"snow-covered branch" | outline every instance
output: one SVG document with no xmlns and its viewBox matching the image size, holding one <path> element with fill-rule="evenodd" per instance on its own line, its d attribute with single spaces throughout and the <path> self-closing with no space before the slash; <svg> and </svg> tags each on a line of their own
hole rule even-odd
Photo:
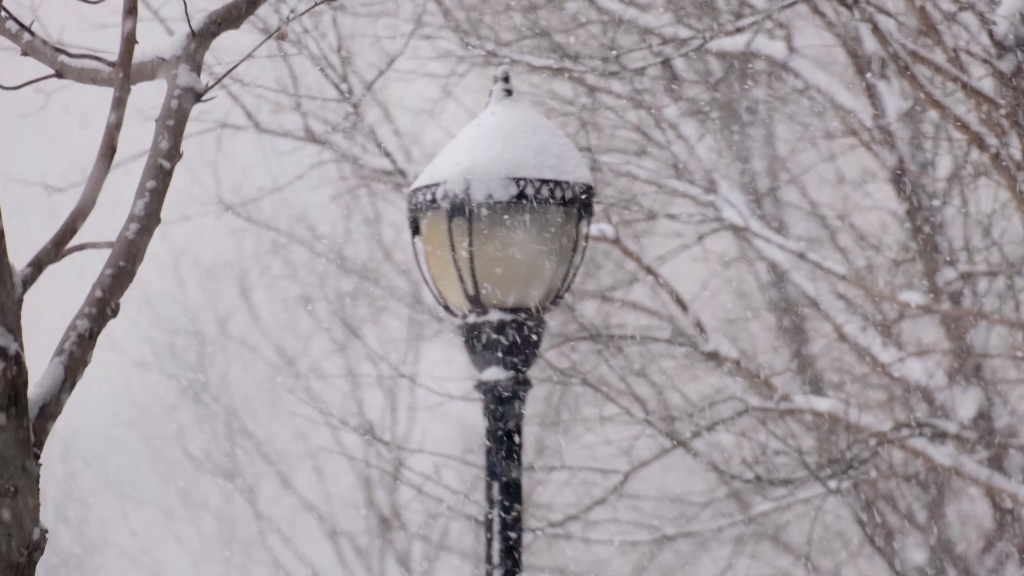
<svg viewBox="0 0 1024 576">
<path fill-rule="evenodd" d="M 707 45 L 707 50 L 715 53 L 748 54 L 772 61 L 783 67 L 831 102 L 840 110 L 845 112 L 855 119 L 863 126 L 871 126 L 871 110 L 864 97 L 848 90 L 842 82 L 837 81 L 836 77 L 824 70 L 815 63 L 798 52 L 791 50 L 787 44 L 780 40 L 774 40 L 757 33 L 744 33 L 714 40 Z"/>
<path fill-rule="evenodd" d="M 808 299 L 829 322 L 840 336 L 859 352 L 872 359 L 875 365 L 897 379 L 905 381 L 922 390 L 943 386 L 945 378 L 940 369 L 931 369 L 919 359 L 908 354 L 878 332 L 877 328 L 866 321 L 849 309 L 847 303 L 833 292 L 832 286 L 814 283 L 799 269 L 796 255 L 842 277 L 842 269 L 828 264 L 822 259 L 808 256 L 806 252 L 799 250 L 791 252 L 787 242 L 778 244 L 752 230 L 749 223 L 755 221 L 742 196 L 730 182 L 720 179 L 718 183 L 718 193 L 721 197 L 720 208 L 723 219 L 735 225 L 740 225 L 746 239 L 755 250 L 766 260 L 785 271 L 787 279 Z"/>
<path fill-rule="evenodd" d="M 32 58 L 52 70 L 59 78 L 90 85 L 112 87 L 117 84 L 117 63 L 94 54 L 69 51 L 43 38 L 4 7 L 0 7 L 0 36 L 18 47 L 22 54 Z M 132 85 L 155 80 L 166 74 L 169 58 L 162 56 L 149 58 L 133 62 L 130 76 Z"/>
<path fill-rule="evenodd" d="M 994 490 L 1010 498 L 1019 505 L 1024 504 L 1024 484 L 998 471 L 979 463 L 975 459 L 947 446 L 940 445 L 922 436 L 909 436 L 897 433 L 898 427 L 896 423 L 870 415 L 834 398 L 802 394 L 777 403 L 751 403 L 752 410 L 786 413 L 807 413 L 836 419 L 850 426 L 876 436 L 883 442 L 894 442 L 904 449 L 925 458 L 930 462 L 986 489 Z"/>
<path fill-rule="evenodd" d="M 655 543 L 663 543 L 688 538 L 707 537 L 738 526 L 748 526 L 759 519 L 776 514 L 800 505 L 829 496 L 828 490 L 820 486 L 810 486 L 788 496 L 763 502 L 754 506 L 744 514 L 733 517 L 723 518 L 708 522 L 694 524 L 684 528 L 662 529 L 659 533 L 641 536 L 605 536 L 593 534 L 579 535 L 563 532 L 543 530 L 543 537 L 571 539 L 593 544 L 612 544 L 618 546 L 641 545 Z"/>
<path fill-rule="evenodd" d="M 960 132 L 980 153 L 989 157 L 992 169 L 1002 180 L 1015 203 L 1020 220 L 1024 224 L 1024 193 L 1020 191 L 1019 177 L 1014 158 L 1008 156 L 997 135 L 1002 131 L 1000 126 L 982 125 L 974 116 L 999 115 L 1004 114 L 1002 104 L 994 110 L 987 110 L 990 101 L 982 96 L 987 93 L 972 88 L 973 82 L 953 81 L 962 87 L 966 86 L 965 92 L 969 98 L 968 102 L 981 102 L 975 106 L 980 110 L 964 110 L 929 84 L 912 64 L 915 59 L 905 53 L 904 42 L 890 37 L 890 33 L 872 17 L 868 21 L 872 38 L 894 64 L 902 79 L 938 114 L 947 121 L 948 125 Z M 929 69 L 935 69 L 935 65 L 929 65 Z"/>
<path fill-rule="evenodd" d="M 642 254 L 628 246 L 612 225 L 603 226 L 598 225 L 592 238 L 596 242 L 610 245 L 655 283 L 669 298 L 678 314 L 672 315 L 673 326 L 693 342 L 692 346 L 704 359 L 743 381 L 753 390 L 769 397 L 777 397 L 784 392 L 781 385 L 757 369 L 746 365 L 741 358 L 739 351 L 731 341 L 723 335 L 710 332 L 702 320 L 691 308 L 685 298 L 665 275 L 644 258 Z"/>
<path fill-rule="evenodd" d="M 742 231 L 820 269 L 826 271 L 838 279 L 845 280 L 849 274 L 844 264 L 832 261 L 813 252 L 803 245 L 779 234 L 755 217 L 740 194 L 736 193 L 721 193 L 722 189 L 733 190 L 729 184 L 719 180 L 718 185 L 719 193 L 716 197 L 716 207 L 722 220 L 735 229 Z"/>
<path fill-rule="evenodd" d="M 616 0 L 595 0 L 600 7 L 619 19 L 672 42 L 695 44 L 682 53 L 698 48 L 703 48 L 713 53 L 749 54 L 768 59 L 789 70 L 800 79 L 854 117 L 864 126 L 870 125 L 871 113 L 863 97 L 849 91 L 831 75 L 805 56 L 793 50 L 783 40 L 773 40 L 759 31 L 749 31 L 758 24 L 801 2 L 795 1 L 785 2 L 778 6 L 722 27 L 712 33 L 698 32 L 676 23 L 663 14 L 654 15 Z M 682 51 L 676 50 L 674 54 L 678 58 Z"/>
</svg>

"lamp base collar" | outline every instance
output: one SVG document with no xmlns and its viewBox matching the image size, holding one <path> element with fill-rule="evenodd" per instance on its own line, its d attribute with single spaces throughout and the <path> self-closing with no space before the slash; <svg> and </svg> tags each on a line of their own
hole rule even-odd
<svg viewBox="0 0 1024 576">
<path fill-rule="evenodd" d="M 482 372 L 495 368 L 518 374 L 525 374 L 538 356 L 545 325 L 543 316 L 530 312 L 511 312 L 503 311 L 468 317 L 462 324 L 462 333 L 465 346 L 475 367 Z"/>
</svg>

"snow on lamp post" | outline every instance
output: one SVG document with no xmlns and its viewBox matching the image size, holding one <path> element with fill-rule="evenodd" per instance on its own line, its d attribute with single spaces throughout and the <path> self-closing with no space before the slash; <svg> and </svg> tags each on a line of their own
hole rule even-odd
<svg viewBox="0 0 1024 576">
<path fill-rule="evenodd" d="M 485 517 L 486 575 L 519 576 L 521 569 L 522 508 L 521 455 L 523 410 L 530 383 L 526 374 L 538 354 L 544 327 L 543 314 L 558 303 L 571 284 L 583 258 L 592 212 L 594 190 L 588 165 L 573 143 L 550 121 L 514 96 L 507 67 L 498 69 L 487 107 L 426 167 L 408 191 L 409 215 L 417 264 L 434 297 L 447 312 L 461 319 L 464 344 L 480 375 L 477 387 L 483 398 L 487 424 L 486 445 L 487 512 Z"/>
</svg>

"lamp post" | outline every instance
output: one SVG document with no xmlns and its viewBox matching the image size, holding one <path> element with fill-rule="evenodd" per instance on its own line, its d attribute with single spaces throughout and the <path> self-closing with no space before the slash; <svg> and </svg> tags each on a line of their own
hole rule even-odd
<svg viewBox="0 0 1024 576">
<path fill-rule="evenodd" d="M 545 324 L 542 316 L 563 297 L 573 280 L 584 255 L 593 208 L 594 189 L 588 164 L 571 141 L 551 122 L 514 96 L 507 67 L 498 68 L 487 107 L 427 166 L 408 191 L 409 216 L 417 264 L 431 292 L 443 309 L 462 320 L 462 336 L 471 360 L 481 374 L 476 387 L 483 399 L 486 422 L 486 468 L 487 494 L 485 567 L 487 576 L 518 576 L 521 571 L 522 521 L 522 473 L 521 452 L 524 403 L 531 385 L 526 373 L 538 355 Z"/>
</svg>

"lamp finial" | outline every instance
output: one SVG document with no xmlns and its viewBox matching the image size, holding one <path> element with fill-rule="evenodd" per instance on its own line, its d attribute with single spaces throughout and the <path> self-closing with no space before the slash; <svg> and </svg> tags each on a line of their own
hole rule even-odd
<svg viewBox="0 0 1024 576">
<path fill-rule="evenodd" d="M 513 96 L 509 67 L 506 65 L 501 65 L 496 71 L 494 78 L 494 83 L 490 91 L 488 105 L 494 104 Z"/>
</svg>

